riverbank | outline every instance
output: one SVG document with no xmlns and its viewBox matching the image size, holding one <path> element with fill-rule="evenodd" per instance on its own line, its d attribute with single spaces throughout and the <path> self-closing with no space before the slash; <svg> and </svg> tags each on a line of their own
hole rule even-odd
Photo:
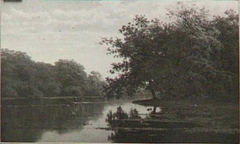
<svg viewBox="0 0 240 144">
<path fill-rule="evenodd" d="M 202 128 L 194 128 L 190 130 L 190 132 L 194 132 L 198 131 L 205 132 L 218 132 L 232 134 L 238 134 L 239 130 L 239 106 L 238 104 L 226 103 L 219 103 L 212 101 L 203 101 L 197 100 L 199 101 L 177 100 L 178 101 L 170 100 L 160 100 L 147 99 L 143 100 L 137 100 L 132 103 L 137 104 L 146 106 L 150 106 L 161 107 L 163 115 L 165 115 L 164 118 L 166 120 L 182 121 L 183 120 L 189 122 L 198 124 L 202 125 Z M 164 119 L 161 117 L 157 119 Z"/>
</svg>

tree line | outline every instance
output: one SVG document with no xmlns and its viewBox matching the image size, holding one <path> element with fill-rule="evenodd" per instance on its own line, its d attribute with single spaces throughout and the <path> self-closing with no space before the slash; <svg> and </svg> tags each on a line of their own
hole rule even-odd
<svg viewBox="0 0 240 144">
<path fill-rule="evenodd" d="M 104 90 L 108 97 L 120 97 L 124 95 L 132 96 L 137 92 L 139 88 L 147 90 L 152 94 L 153 98 L 180 99 L 194 99 L 198 98 L 207 99 L 211 99 L 223 101 L 238 101 L 238 80 L 239 64 L 238 66 L 239 50 L 238 48 L 239 44 L 239 15 L 233 10 L 226 10 L 224 15 L 217 15 L 211 16 L 206 8 L 198 8 L 196 5 L 188 6 L 183 3 L 177 3 L 177 9 L 173 10 L 169 9 L 167 15 L 170 22 L 163 22 L 157 19 L 148 20 L 144 15 L 137 15 L 132 21 L 122 26 L 119 30 L 122 36 L 118 37 L 103 38 L 100 44 L 106 46 L 107 54 L 111 54 L 115 57 L 122 58 L 122 62 L 112 64 L 111 73 L 118 73 L 118 77 L 106 79 L 108 83 Z"/>
<path fill-rule="evenodd" d="M 65 60 L 61 59 L 54 63 L 55 64 L 50 64 L 42 62 L 36 62 L 30 59 L 32 58 L 24 52 L 5 49 L 1 49 L 1 75 L 1 92 L 2 97 L 17 97 L 38 98 L 45 97 L 68 96 L 102 96 L 102 87 L 106 84 L 99 72 L 93 71 L 89 74 L 86 73 L 83 66 L 73 60 Z"/>
</svg>

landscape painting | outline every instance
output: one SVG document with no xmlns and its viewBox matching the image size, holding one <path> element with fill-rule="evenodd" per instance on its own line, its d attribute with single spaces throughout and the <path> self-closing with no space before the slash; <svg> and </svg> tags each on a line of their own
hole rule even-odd
<svg viewBox="0 0 240 144">
<path fill-rule="evenodd" d="M 73 142 L 82 143 L 234 143 L 239 143 L 239 24 L 238 1 L 216 1 L 138 0 L 1 0 L 1 142 L 58 142 L 69 143 Z"/>
</svg>

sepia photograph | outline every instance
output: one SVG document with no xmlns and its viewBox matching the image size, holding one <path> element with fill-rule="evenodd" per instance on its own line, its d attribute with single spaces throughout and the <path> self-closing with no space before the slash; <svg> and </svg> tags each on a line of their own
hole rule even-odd
<svg viewBox="0 0 240 144">
<path fill-rule="evenodd" d="M 229 0 L 100 0 L 1 0 L 0 8 L 1 12 L 1 131 L 1 142 L 32 142 L 93 143 L 234 143 L 239 143 L 239 22 L 238 1 Z"/>
</svg>

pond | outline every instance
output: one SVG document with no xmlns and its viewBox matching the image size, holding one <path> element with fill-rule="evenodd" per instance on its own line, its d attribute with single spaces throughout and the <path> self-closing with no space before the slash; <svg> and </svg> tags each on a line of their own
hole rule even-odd
<svg viewBox="0 0 240 144">
<path fill-rule="evenodd" d="M 107 131 L 108 125 L 106 121 L 106 117 L 107 113 L 111 110 L 115 111 L 119 105 L 127 112 L 132 108 L 136 108 L 139 112 L 144 113 L 148 112 L 145 106 L 141 106 L 130 102 L 122 102 L 120 101 L 116 103 L 106 103 L 88 104 L 80 105 L 82 104 L 56 106 L 34 107 L 28 107 L 30 106 L 22 107 L 2 107 L 2 141 L 34 142 L 88 142 L 92 143 L 97 142 L 104 143 L 113 142 L 108 137 L 114 132 L 108 129 Z"/>
<path fill-rule="evenodd" d="M 194 123 L 186 122 L 186 116 L 188 115 L 190 119 L 198 120 L 200 118 L 204 121 L 209 120 L 209 113 L 205 116 L 201 113 L 199 107 L 194 107 L 184 111 L 178 109 L 174 109 L 170 106 L 160 107 L 155 108 L 134 104 L 130 101 L 119 101 L 115 102 L 78 103 L 55 105 L 50 105 L 44 106 L 40 105 L 36 106 L 2 106 L 1 133 L 1 140 L 5 142 L 75 142 L 98 143 L 108 143 L 117 142 L 132 143 L 136 142 L 140 143 L 163 142 L 210 142 L 217 143 L 221 142 L 232 143 L 238 143 L 238 132 L 231 133 L 224 131 L 215 131 L 209 126 L 201 125 L 197 122 Z M 119 118 L 115 115 L 115 119 L 109 119 L 108 114 L 112 111 L 113 113 L 120 109 L 121 106 L 121 114 L 128 114 L 127 117 Z M 138 110 L 135 118 L 131 117 L 130 112 L 134 112 L 134 109 Z M 198 108 L 198 112 L 194 111 Z"/>
<path fill-rule="evenodd" d="M 128 111 L 132 108 L 135 108 L 142 112 L 146 112 L 146 108 L 143 106 L 137 105 L 130 102 L 126 103 L 110 104 L 103 107 L 102 111 L 99 113 L 94 113 L 94 111 L 93 110 L 90 116 L 89 114 L 89 119 L 84 123 L 82 128 L 80 129 L 73 129 L 65 133 L 60 134 L 56 131 L 48 131 L 43 133 L 42 137 L 37 141 L 42 142 L 70 142 L 86 142 L 97 143 L 95 142 L 103 143 L 112 142 L 108 137 L 114 132 L 110 130 L 105 130 L 108 128 L 108 124 L 106 121 L 106 117 L 107 113 L 111 110 L 116 110 L 118 106 L 121 106 L 124 110 Z M 77 120 L 81 121 L 82 117 L 76 117 L 75 121 L 76 120 Z"/>
</svg>

